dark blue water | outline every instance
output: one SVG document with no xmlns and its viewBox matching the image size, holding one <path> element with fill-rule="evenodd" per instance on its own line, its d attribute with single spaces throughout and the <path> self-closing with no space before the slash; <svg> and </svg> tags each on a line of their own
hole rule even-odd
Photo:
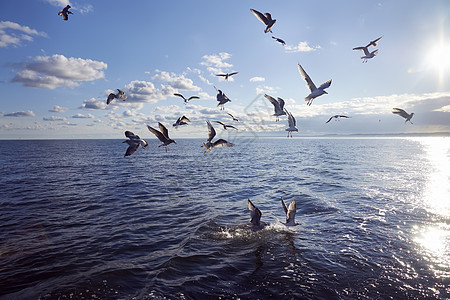
<svg viewBox="0 0 450 300">
<path fill-rule="evenodd" d="M 186 139 L 170 145 L 167 153 L 152 139 L 149 146 L 124 159 L 126 145 L 117 140 L 0 141 L 0 299 L 238 299 L 303 299 L 444 299 L 450 296 L 450 138 L 304 139 L 241 139 L 232 148 L 216 148 L 210 153 L 203 154 L 200 140 Z M 287 228 L 278 221 L 285 221 L 280 201 L 282 195 L 287 202 L 296 199 L 299 226 Z M 263 212 L 262 220 L 270 225 L 260 231 L 253 231 L 248 226 L 250 215 L 247 206 L 248 198 Z"/>
</svg>

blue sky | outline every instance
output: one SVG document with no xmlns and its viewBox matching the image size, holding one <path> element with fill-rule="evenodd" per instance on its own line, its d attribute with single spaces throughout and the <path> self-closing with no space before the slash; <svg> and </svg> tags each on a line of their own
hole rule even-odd
<svg viewBox="0 0 450 300">
<path fill-rule="evenodd" d="M 263 97 L 264 93 L 285 99 L 286 108 L 297 118 L 298 136 L 329 134 L 439 132 L 450 130 L 450 1 L 284 1 L 277 5 L 272 1 L 96 1 L 70 0 L 73 13 L 66 22 L 57 13 L 70 1 L 66 0 L 0 1 L 0 86 L 3 92 L 0 102 L 0 139 L 35 138 L 124 138 L 124 130 L 130 130 L 143 137 L 151 137 L 145 125 L 156 126 L 159 121 L 168 126 L 172 137 L 207 137 L 206 120 L 220 120 L 227 123 L 233 123 L 226 111 L 241 119 L 236 125 L 241 135 L 252 134 L 286 136 L 287 121 L 285 116 L 276 123 L 271 104 Z M 297 69 L 297 63 L 301 64 L 317 86 L 332 78 L 328 94 L 315 99 L 310 107 L 303 99 L 310 93 Z M 251 13 L 250 8 L 263 12 L 270 12 L 277 21 L 273 28 L 273 35 L 287 41 L 285 48 L 264 32 L 265 26 Z M 366 63 L 361 61 L 362 52 L 351 50 L 380 36 L 384 36 L 374 49 L 379 49 L 378 55 Z M 125 102 L 117 100 L 106 106 L 107 95 L 119 87 L 129 96 Z M 214 86 L 222 90 L 231 100 L 222 112 L 218 109 Z M 415 113 L 411 124 L 405 124 L 402 118 L 391 113 L 393 106 Z M 185 115 L 192 120 L 190 125 L 176 129 L 171 126 L 180 115 Z M 185 105 L 180 98 L 172 95 L 177 92 L 186 96 L 197 95 L 202 98 Z M 346 114 L 352 118 L 325 124 L 329 117 L 336 114 Z M 240 72 L 227 82 L 219 78 L 216 72 Z"/>
</svg>

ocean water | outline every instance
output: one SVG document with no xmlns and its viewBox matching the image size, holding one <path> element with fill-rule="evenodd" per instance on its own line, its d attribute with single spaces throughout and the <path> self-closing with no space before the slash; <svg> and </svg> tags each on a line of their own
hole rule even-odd
<svg viewBox="0 0 450 300">
<path fill-rule="evenodd" d="M 123 158 L 126 147 L 120 140 L 44 140 L 0 142 L 0 299 L 347 299 L 450 299 L 450 138 L 439 137 L 412 138 L 237 138 L 233 148 L 217 148 L 203 155 L 202 140 L 180 139 L 165 152 L 153 138 L 147 149 L 140 149 L 130 157 Z M 296 227 L 285 227 L 280 199 L 282 195 L 287 203 L 295 199 L 297 206 Z M 268 226 L 256 232 L 249 225 L 248 198 L 262 211 L 262 219 Z"/>
</svg>

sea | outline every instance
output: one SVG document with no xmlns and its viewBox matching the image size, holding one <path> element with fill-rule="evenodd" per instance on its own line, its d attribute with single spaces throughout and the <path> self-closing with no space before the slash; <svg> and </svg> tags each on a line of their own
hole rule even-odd
<svg viewBox="0 0 450 300">
<path fill-rule="evenodd" d="M 450 299 L 450 137 L 321 137 L 267 138 L 250 136 L 235 138 L 233 147 L 216 147 L 210 152 L 201 147 L 203 139 L 179 139 L 166 150 L 153 138 L 146 149 L 139 148 L 132 156 L 124 157 L 127 145 L 118 140 L 0 140 L 0 299 Z M 295 199 L 297 226 L 286 226 L 281 197 L 288 204 Z M 261 210 L 265 227 L 259 230 L 251 226 L 248 199 Z"/>
</svg>

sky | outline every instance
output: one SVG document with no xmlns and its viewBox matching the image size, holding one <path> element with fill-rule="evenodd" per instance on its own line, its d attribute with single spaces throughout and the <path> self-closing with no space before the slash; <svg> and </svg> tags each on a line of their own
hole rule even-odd
<svg viewBox="0 0 450 300">
<path fill-rule="evenodd" d="M 223 122 L 238 127 L 237 135 L 286 136 L 287 119 L 284 115 L 277 123 L 272 106 L 262 95 L 266 94 L 286 100 L 285 108 L 296 118 L 299 131 L 294 137 L 336 134 L 382 134 L 450 132 L 450 0 L 422 1 L 417 0 L 375 1 L 348 0 L 344 1 L 234 1 L 151 1 L 145 0 L 123 1 L 101 0 L 17 0 L 0 2 L 0 86 L 3 93 L 0 102 L 0 139 L 124 138 L 124 131 L 129 130 L 143 137 L 152 137 L 146 125 L 157 127 L 158 121 L 167 126 L 172 138 L 207 137 L 206 120 Z M 316 98 L 309 107 L 303 99 L 310 93 L 296 67 L 299 62 L 317 86 L 331 79 L 332 83 L 326 94 Z M 363 64 L 362 51 L 351 50 L 381 36 L 378 45 L 369 50 L 380 49 L 375 57 Z M 268 12 L 277 20 L 270 33 L 264 33 L 265 26 L 250 12 L 251 7 L 263 13 Z M 394 106 L 415 113 L 411 124 L 391 112 Z M 222 111 L 217 106 L 215 87 L 223 91 L 230 100 Z M 106 98 L 117 89 L 123 90 L 128 98 L 124 101 L 116 99 L 107 106 Z M 65 21 L 56 13 L 70 3 L 73 14 Z M 189 125 L 175 128 L 171 125 L 183 114 L 191 120 Z M 201 97 L 186 104 L 173 93 Z M 326 123 L 329 117 L 338 113 L 351 117 Z M 227 81 L 215 74 L 239 72 Z M 279 44 L 272 36 L 283 39 L 287 45 Z M 235 123 L 227 113 L 234 115 L 240 121 Z M 224 132 L 217 123 L 216 131 Z"/>
</svg>

